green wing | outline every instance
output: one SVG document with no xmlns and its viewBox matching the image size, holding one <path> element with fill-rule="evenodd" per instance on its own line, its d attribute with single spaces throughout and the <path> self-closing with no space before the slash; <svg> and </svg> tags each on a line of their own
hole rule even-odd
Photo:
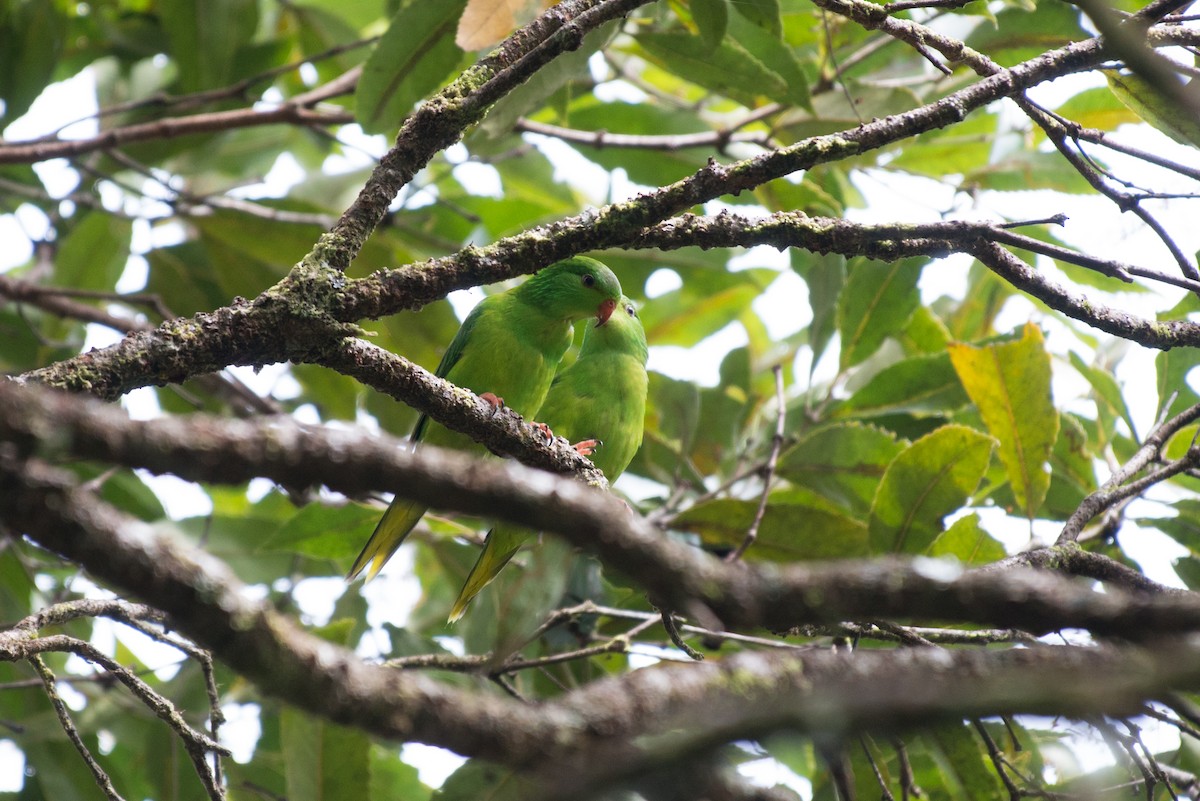
<svg viewBox="0 0 1200 801">
<path fill-rule="evenodd" d="M 465 319 L 443 355 L 435 372 L 438 377 L 445 378 L 454 366 L 459 362 L 478 323 L 489 298 L 485 299 L 475 306 Z M 421 414 L 410 436 L 411 442 L 419 442 L 423 438 L 429 419 L 427 415 Z"/>
</svg>

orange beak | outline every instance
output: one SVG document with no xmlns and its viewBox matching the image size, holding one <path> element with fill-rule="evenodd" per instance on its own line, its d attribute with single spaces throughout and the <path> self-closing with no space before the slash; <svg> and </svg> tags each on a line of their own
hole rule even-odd
<svg viewBox="0 0 1200 801">
<path fill-rule="evenodd" d="M 597 308 L 597 327 L 604 325 L 611 316 L 615 309 L 617 304 L 616 300 L 612 299 L 604 299 Z"/>
</svg>

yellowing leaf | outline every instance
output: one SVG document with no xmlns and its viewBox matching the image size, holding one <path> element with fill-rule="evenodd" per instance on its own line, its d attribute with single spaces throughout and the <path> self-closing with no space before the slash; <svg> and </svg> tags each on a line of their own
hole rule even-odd
<svg viewBox="0 0 1200 801">
<path fill-rule="evenodd" d="M 978 408 L 989 431 L 1000 443 L 999 456 L 1005 467 L 1016 502 L 1030 520 L 1035 516 L 1045 497 L 1050 481 L 1045 465 L 1056 440 L 1059 428 L 1059 418 L 1051 400 L 1049 355 L 1045 352 L 1043 334 L 1034 324 L 1026 324 L 1021 340 L 983 347 L 955 344 L 949 347 L 952 363 L 968 395 Z"/>
<path fill-rule="evenodd" d="M 478 50 L 497 44 L 515 30 L 518 26 L 518 17 L 526 6 L 531 4 L 526 0 L 469 0 L 459 21 L 455 41 L 460 48 L 466 51 Z M 545 8 L 552 4 L 552 1 L 540 3 L 540 8 Z"/>
</svg>

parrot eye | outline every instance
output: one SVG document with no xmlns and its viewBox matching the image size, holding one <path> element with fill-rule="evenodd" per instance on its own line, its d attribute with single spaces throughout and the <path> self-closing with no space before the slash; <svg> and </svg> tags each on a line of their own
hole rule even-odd
<svg viewBox="0 0 1200 801">
<path fill-rule="evenodd" d="M 593 274 L 584 274 L 581 278 L 582 284 L 586 287 L 590 287 L 594 286 L 596 280 Z"/>
<path fill-rule="evenodd" d="M 638 315 L 636 309 L 633 305 L 627 305 L 625 308 L 626 313 L 632 318 L 636 319 Z"/>
</svg>

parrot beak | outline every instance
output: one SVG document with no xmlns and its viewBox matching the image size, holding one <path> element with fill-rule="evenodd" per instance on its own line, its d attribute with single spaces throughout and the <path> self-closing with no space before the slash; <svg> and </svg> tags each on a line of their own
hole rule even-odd
<svg viewBox="0 0 1200 801">
<path fill-rule="evenodd" d="M 597 310 L 596 321 L 597 327 L 604 325 L 609 319 L 613 313 L 617 304 L 615 300 L 611 299 L 605 299 L 599 306 Z"/>
</svg>

